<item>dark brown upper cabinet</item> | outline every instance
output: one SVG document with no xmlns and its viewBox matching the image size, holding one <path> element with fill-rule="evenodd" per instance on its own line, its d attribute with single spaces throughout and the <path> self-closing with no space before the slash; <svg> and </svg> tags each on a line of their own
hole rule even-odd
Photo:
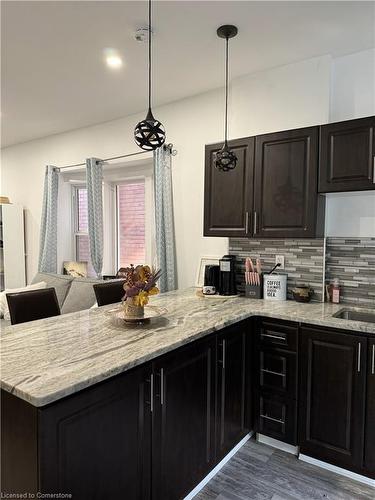
<svg viewBox="0 0 375 500">
<path fill-rule="evenodd" d="M 375 190 L 375 116 L 365 118 L 346 121 L 322 126 L 320 130 L 320 161 L 319 192 L 323 193 L 330 192 L 339 192 L 363 190 Z"/>
<path fill-rule="evenodd" d="M 310 127 L 256 136 L 254 194 L 253 235 L 257 237 L 290 237 L 297 238 L 321 236 L 324 230 L 324 200 L 317 193 L 318 161 L 318 145 L 319 127 Z"/>
<path fill-rule="evenodd" d="M 245 237 L 249 235 L 251 222 L 250 217 L 252 212 L 253 200 L 254 147 L 254 137 L 229 141 L 229 146 L 236 155 L 238 160 L 235 169 L 225 172 L 217 170 L 214 165 L 215 155 L 222 147 L 222 143 L 205 146 L 205 185 L 204 208 L 204 236 L 218 236 Z"/>
</svg>

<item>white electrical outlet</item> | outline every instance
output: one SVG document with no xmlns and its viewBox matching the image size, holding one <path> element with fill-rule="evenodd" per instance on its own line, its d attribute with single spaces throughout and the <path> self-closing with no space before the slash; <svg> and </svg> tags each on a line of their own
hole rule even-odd
<svg viewBox="0 0 375 500">
<path fill-rule="evenodd" d="M 284 269 L 285 267 L 285 257 L 282 255 L 276 255 L 275 262 L 275 264 L 279 264 L 281 265 L 277 268 L 280 269 Z"/>
</svg>

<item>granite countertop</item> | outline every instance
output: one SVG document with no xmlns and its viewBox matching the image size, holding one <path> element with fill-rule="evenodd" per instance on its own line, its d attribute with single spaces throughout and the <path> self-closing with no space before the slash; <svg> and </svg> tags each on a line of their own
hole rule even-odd
<svg viewBox="0 0 375 500">
<path fill-rule="evenodd" d="M 0 351 L 1 388 L 38 407 L 44 406 L 147 361 L 217 330 L 252 316 L 260 316 L 375 334 L 375 324 L 338 319 L 331 316 L 344 306 L 320 303 L 300 304 L 293 301 L 279 302 L 241 298 L 198 298 L 195 289 L 190 289 L 167 293 L 153 298 L 152 304 L 168 309 L 166 317 L 154 319 L 151 323 L 140 326 L 128 325 L 114 321 L 108 314 L 113 305 L 7 327 L 1 334 Z"/>
</svg>

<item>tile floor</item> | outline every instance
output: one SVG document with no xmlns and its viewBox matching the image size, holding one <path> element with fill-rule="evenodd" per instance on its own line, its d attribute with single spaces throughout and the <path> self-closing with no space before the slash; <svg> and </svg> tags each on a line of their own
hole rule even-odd
<svg viewBox="0 0 375 500">
<path fill-rule="evenodd" d="M 195 498 L 195 500 L 301 500 L 314 500 L 318 499 L 333 500 L 375 500 L 375 489 L 325 470 L 298 460 L 294 456 L 259 443 L 252 439 L 245 444 Z"/>
</svg>

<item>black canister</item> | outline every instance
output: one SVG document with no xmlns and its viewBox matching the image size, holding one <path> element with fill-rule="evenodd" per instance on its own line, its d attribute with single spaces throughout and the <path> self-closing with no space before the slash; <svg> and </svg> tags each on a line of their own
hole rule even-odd
<svg viewBox="0 0 375 500">
<path fill-rule="evenodd" d="M 215 287 L 215 289 L 218 293 L 219 287 L 219 265 L 206 265 L 205 268 L 204 282 L 204 286 L 208 286 Z"/>
<path fill-rule="evenodd" d="M 219 276 L 219 294 L 228 296 L 237 294 L 236 281 L 236 257 L 233 255 L 225 255 L 219 262 L 220 269 Z"/>
</svg>

